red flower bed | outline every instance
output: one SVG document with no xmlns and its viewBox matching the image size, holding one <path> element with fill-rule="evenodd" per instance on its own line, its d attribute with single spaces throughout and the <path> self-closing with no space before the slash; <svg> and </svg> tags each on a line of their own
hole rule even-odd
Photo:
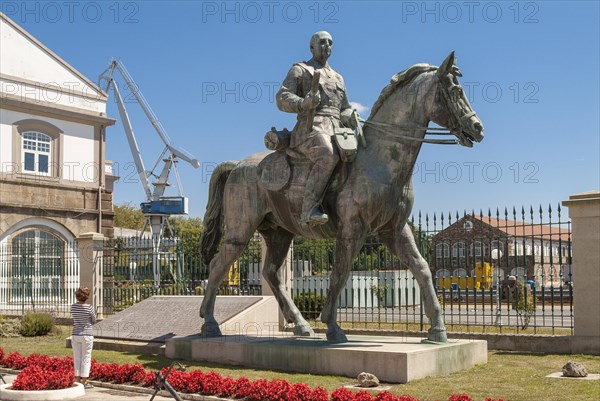
<svg viewBox="0 0 600 401">
<path fill-rule="evenodd" d="M 67 388 L 73 386 L 74 380 L 74 376 L 71 358 L 59 358 L 36 354 L 32 354 L 27 357 L 23 357 L 16 353 L 12 353 L 7 358 L 2 361 L 2 365 L 16 369 L 23 368 L 13 383 L 12 388 L 16 390 L 55 390 Z"/>
<path fill-rule="evenodd" d="M 199 370 L 184 372 L 172 370 L 168 377 L 169 384 L 178 392 L 219 396 L 227 398 L 242 399 L 246 401 L 419 401 L 410 395 L 395 395 L 388 392 L 380 392 L 373 396 L 370 392 L 362 390 L 355 393 L 345 388 L 336 389 L 330 395 L 322 386 L 312 389 L 304 383 L 292 384 L 284 380 L 275 379 L 271 381 L 261 379 L 252 381 L 244 377 L 239 378 L 223 377 L 215 372 L 205 373 Z M 39 390 L 68 388 L 73 385 L 73 361 L 71 357 L 60 358 L 34 354 L 24 357 L 15 351 L 7 356 L 0 346 L 0 365 L 21 371 L 11 386 L 17 390 Z M 136 384 L 149 387 L 154 385 L 156 378 L 155 372 L 145 370 L 141 364 L 105 364 L 92 360 L 90 379 L 109 382 Z M 447 401 L 474 401 L 468 394 L 451 394 Z M 485 401 L 505 401 L 501 399 L 485 398 Z M 162 375 L 166 374 L 167 368 L 162 368 Z"/>
</svg>

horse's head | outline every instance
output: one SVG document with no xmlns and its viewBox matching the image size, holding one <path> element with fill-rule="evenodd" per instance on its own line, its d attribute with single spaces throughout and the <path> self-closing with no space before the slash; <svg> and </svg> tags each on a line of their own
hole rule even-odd
<svg viewBox="0 0 600 401">
<path fill-rule="evenodd" d="M 457 77 L 463 76 L 455 63 L 454 52 L 451 52 L 438 69 L 435 74 L 437 81 L 437 88 L 434 102 L 430 117 L 432 121 L 443 127 L 449 128 L 452 133 L 457 137 L 461 145 L 469 147 L 473 147 L 473 142 L 479 142 L 484 139 L 483 130 L 483 125 L 473 109 L 464 93 L 463 89 L 458 82 Z"/>
</svg>

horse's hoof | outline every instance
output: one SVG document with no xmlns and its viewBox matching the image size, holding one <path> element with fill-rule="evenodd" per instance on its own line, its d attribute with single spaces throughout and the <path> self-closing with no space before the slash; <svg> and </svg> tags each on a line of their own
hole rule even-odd
<svg viewBox="0 0 600 401">
<path fill-rule="evenodd" d="M 205 323 L 202 325 L 201 332 L 201 336 L 206 337 L 218 337 L 222 336 L 222 334 L 218 324 L 214 323 Z"/>
<path fill-rule="evenodd" d="M 328 342 L 337 343 L 343 343 L 348 342 L 348 340 L 345 334 L 342 330 L 337 330 L 333 331 L 328 331 L 326 334 Z"/>
<path fill-rule="evenodd" d="M 294 335 L 297 336 L 305 336 L 309 337 L 314 335 L 314 332 L 312 328 L 308 325 L 298 325 L 294 327 Z"/>
<path fill-rule="evenodd" d="M 439 329 L 429 328 L 426 340 L 423 340 L 424 343 L 432 343 L 436 344 L 441 343 L 446 343 L 447 341 L 447 332 L 445 328 L 441 329 Z"/>
</svg>

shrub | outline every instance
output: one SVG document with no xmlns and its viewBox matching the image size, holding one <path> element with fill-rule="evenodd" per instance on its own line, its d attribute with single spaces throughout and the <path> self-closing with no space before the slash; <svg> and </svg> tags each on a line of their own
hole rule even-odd
<svg viewBox="0 0 600 401">
<path fill-rule="evenodd" d="M 26 363 L 26 359 L 17 352 L 12 352 L 14 353 L 11 353 L 4 359 L 3 364 L 8 368 L 19 370 L 24 368 L 27 366 Z"/>
<path fill-rule="evenodd" d="M 292 385 L 292 388 L 290 394 L 290 399 L 297 401 L 311 401 L 311 395 L 312 391 L 310 387 L 303 383 L 297 383 Z"/>
<path fill-rule="evenodd" d="M 149 371 L 145 373 L 144 379 L 142 383 L 144 387 L 153 387 L 156 382 L 156 373 L 151 371 Z"/>
<path fill-rule="evenodd" d="M 53 358 L 36 354 L 33 354 L 23 360 L 32 364 L 24 368 L 18 375 L 11 387 L 16 390 L 55 390 L 67 388 L 73 386 L 74 378 L 73 368 L 67 359 Z"/>
<path fill-rule="evenodd" d="M 10 319 L 6 318 L 0 322 L 0 337 L 19 337 L 20 335 L 21 323 L 21 319 Z"/>
<path fill-rule="evenodd" d="M 193 370 L 187 374 L 188 382 L 187 386 L 187 390 L 191 393 L 201 393 L 205 385 L 205 374 L 200 370 Z"/>
<path fill-rule="evenodd" d="M 139 363 L 133 364 L 126 364 L 122 365 L 117 368 L 115 373 L 114 378 L 115 383 L 128 383 L 126 382 L 140 383 L 144 381 L 145 375 L 145 370 L 143 366 Z"/>
<path fill-rule="evenodd" d="M 320 386 L 319 386 L 313 390 L 311 394 L 311 401 L 328 401 L 329 399 L 329 395 L 327 391 L 327 390 Z"/>
<path fill-rule="evenodd" d="M 28 366 L 22 370 L 12 384 L 12 389 L 17 390 L 45 390 L 47 382 L 46 375 L 42 368 L 38 366 Z"/>
<path fill-rule="evenodd" d="M 234 393 L 236 398 L 244 398 L 248 396 L 250 392 L 251 388 L 251 384 L 252 384 L 248 378 L 244 377 L 239 377 L 235 382 L 235 389 Z"/>
<path fill-rule="evenodd" d="M 26 337 L 40 336 L 48 334 L 54 326 L 54 321 L 53 317 L 49 314 L 45 313 L 36 313 L 28 312 L 22 319 L 21 323 L 20 334 Z"/>
<path fill-rule="evenodd" d="M 353 401 L 355 396 L 354 393 L 347 389 L 342 387 L 335 390 L 331 393 L 331 401 Z"/>
<path fill-rule="evenodd" d="M 292 400 L 297 401 L 290 397 L 292 389 L 292 385 L 288 382 L 284 380 L 274 379 L 269 384 L 267 399 L 271 401 L 285 401 Z"/>
<path fill-rule="evenodd" d="M 365 390 L 359 390 L 354 396 L 354 400 L 357 401 L 374 401 L 372 394 Z"/>
<path fill-rule="evenodd" d="M 250 390 L 247 396 L 248 401 L 260 401 L 268 399 L 269 387 L 269 382 L 264 379 L 259 379 L 250 383 Z"/>
<path fill-rule="evenodd" d="M 212 371 L 203 375 L 203 382 L 202 393 L 206 395 L 218 395 L 220 392 L 223 379 L 218 373 Z"/>
<path fill-rule="evenodd" d="M 307 291 L 294 295 L 294 302 L 306 320 L 307 319 L 311 320 L 318 318 L 323 308 L 325 303 L 326 297 L 322 295 L 312 291 Z"/>
<path fill-rule="evenodd" d="M 220 396 L 227 398 L 234 396 L 236 388 L 236 380 L 230 377 L 226 377 L 222 379 L 220 391 Z"/>
<path fill-rule="evenodd" d="M 535 299 L 529 290 L 529 286 L 518 281 L 517 281 L 515 288 L 515 292 L 513 302 L 513 309 L 515 309 L 517 313 L 518 318 L 521 324 L 521 329 L 526 329 L 529 325 L 531 318 L 535 313 L 536 309 Z"/>
</svg>

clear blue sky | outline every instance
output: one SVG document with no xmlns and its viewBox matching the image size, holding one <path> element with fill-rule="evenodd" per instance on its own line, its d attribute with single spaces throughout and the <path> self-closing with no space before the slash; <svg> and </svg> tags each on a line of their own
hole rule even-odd
<svg viewBox="0 0 600 401">
<path fill-rule="evenodd" d="M 600 188 L 599 65 L 599 3 L 595 1 L 474 2 L 308 1 L 206 2 L 192 1 L 128 1 L 74 2 L 70 7 L 60 1 L 40 2 L 2 1 L 2 11 L 94 82 L 113 57 L 122 59 L 176 145 L 194 154 L 203 164 L 199 170 L 181 162 L 179 169 L 192 216 L 204 216 L 210 172 L 221 161 L 240 158 L 263 149 L 263 134 L 272 126 L 291 128 L 296 116 L 277 111 L 273 96 L 292 63 L 309 59 L 309 37 L 317 30 L 328 30 L 335 38 L 330 64 L 344 76 L 350 100 L 369 108 L 393 74 L 421 61 L 437 65 L 454 49 L 464 76 L 461 81 L 485 127 L 486 139 L 472 149 L 424 145 L 415 170 L 415 210 L 451 212 L 484 208 L 557 204 L 572 194 Z M 115 203 L 144 201 L 143 192 L 133 173 L 132 160 L 121 125 L 108 128 L 107 152 L 122 179 L 115 187 Z M 147 167 L 152 166 L 163 147 L 133 102 L 128 107 Z M 108 115 L 118 119 L 118 113 L 111 95 Z"/>
</svg>

